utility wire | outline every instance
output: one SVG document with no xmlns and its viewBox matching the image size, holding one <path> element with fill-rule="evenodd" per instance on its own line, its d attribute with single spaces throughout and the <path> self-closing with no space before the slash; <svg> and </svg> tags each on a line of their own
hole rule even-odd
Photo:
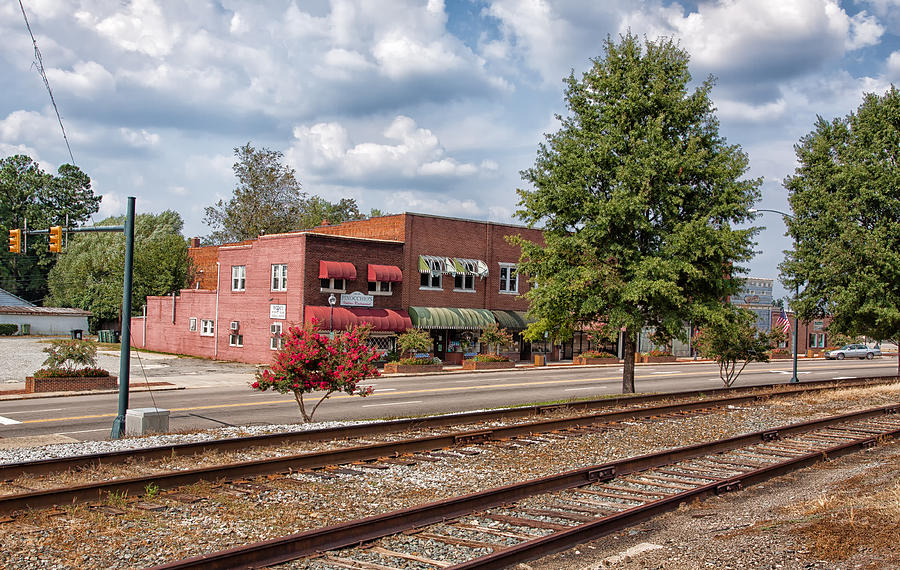
<svg viewBox="0 0 900 570">
<path fill-rule="evenodd" d="M 42 57 L 29 23 L 27 17 L 22 0 L 18 0 L 20 5 L 25 23 L 31 37 L 34 46 L 35 60 L 33 64 L 38 70 L 42 78 L 47 90 L 53 107 L 56 113 L 58 120 L 66 146 L 70 155 L 71 163 L 76 166 L 75 161 L 55 100 L 46 75 L 42 61 Z"/>
</svg>

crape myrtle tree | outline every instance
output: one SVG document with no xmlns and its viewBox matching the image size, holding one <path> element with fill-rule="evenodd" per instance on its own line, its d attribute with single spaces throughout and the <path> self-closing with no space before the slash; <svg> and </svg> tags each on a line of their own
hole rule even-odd
<svg viewBox="0 0 900 570">
<path fill-rule="evenodd" d="M 665 344 L 674 337 L 686 340 L 685 322 L 702 323 L 722 309 L 723 299 L 741 289 L 740 264 L 751 257 L 755 228 L 735 229 L 733 225 L 750 220 L 749 208 L 759 196 L 760 179 L 742 179 L 748 168 L 747 155 L 721 138 L 709 93 L 713 84 L 711 77 L 689 92 L 688 54 L 672 40 L 664 38 L 652 41 L 627 34 L 617 43 L 608 37 L 603 54 L 580 79 L 572 73 L 565 81 L 568 115 L 559 117 L 561 128 L 540 145 L 534 166 L 520 173 L 533 189 L 520 190 L 519 217 L 544 229 L 544 245 L 517 237 L 511 240 L 522 248 L 519 270 L 537 285 L 526 293 L 535 322 L 525 331 L 530 339 L 548 336 L 556 340 L 570 339 L 574 330 L 602 322 L 610 341 L 624 331 L 623 392 L 634 392 L 634 356 L 639 332 L 646 326 L 654 329 L 653 343 Z"/>
<path fill-rule="evenodd" d="M 900 169 L 900 92 L 893 86 L 882 95 L 866 94 L 855 113 L 829 121 L 819 116 L 812 132 L 803 137 L 795 147 L 798 164 L 794 174 L 784 180 L 794 217 L 785 221 L 795 244 L 780 267 L 785 285 L 804 285 L 793 305 L 804 320 L 830 315 L 829 335 L 865 335 L 881 340 L 900 340 Z"/>
<path fill-rule="evenodd" d="M 284 394 L 294 394 L 303 422 L 310 422 L 320 405 L 335 392 L 360 395 L 364 397 L 372 393 L 372 387 L 358 387 L 359 382 L 367 378 L 380 376 L 374 361 L 377 357 L 377 350 L 365 344 L 370 328 L 360 327 L 337 333 L 331 337 L 321 332 L 318 321 L 304 327 L 290 326 L 284 338 L 284 346 L 275 354 L 273 364 L 257 374 L 250 388 L 260 391 L 272 390 Z M 315 392 L 322 395 L 309 411 L 304 395 Z"/>
<path fill-rule="evenodd" d="M 757 316 L 749 310 L 726 305 L 721 313 L 712 315 L 703 326 L 694 334 L 693 343 L 702 356 L 713 359 L 719 366 L 720 377 L 725 388 L 731 388 L 749 362 L 769 362 L 768 351 L 773 342 L 783 338 L 780 331 L 769 333 L 759 331 L 754 325 Z"/>
</svg>

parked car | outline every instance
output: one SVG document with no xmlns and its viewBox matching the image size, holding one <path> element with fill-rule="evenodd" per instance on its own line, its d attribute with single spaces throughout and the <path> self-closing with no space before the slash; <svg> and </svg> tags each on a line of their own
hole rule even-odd
<svg viewBox="0 0 900 570">
<path fill-rule="evenodd" d="M 841 360 L 845 358 L 850 358 L 871 359 L 877 356 L 881 356 L 881 349 L 870 347 L 864 344 L 849 344 L 837 349 L 825 352 L 825 358 Z"/>
</svg>

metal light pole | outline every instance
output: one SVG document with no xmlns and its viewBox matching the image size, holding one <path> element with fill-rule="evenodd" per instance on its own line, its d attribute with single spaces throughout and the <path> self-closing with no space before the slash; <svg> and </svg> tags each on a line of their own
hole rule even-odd
<svg viewBox="0 0 900 570">
<path fill-rule="evenodd" d="M 133 261 L 134 225 L 135 197 L 128 197 L 126 221 L 124 230 L 126 239 L 125 264 L 124 270 L 120 349 L 119 392 L 117 416 L 114 420 L 110 435 L 111 439 L 118 439 L 124 434 L 129 395 L 130 371 L 130 328 Z"/>
<path fill-rule="evenodd" d="M 336 303 L 336 298 L 334 294 L 330 294 L 329 299 L 328 297 L 328 302 L 330 306 L 330 328 L 329 326 L 330 334 L 331 339 L 334 337 L 333 328 L 333 319 L 334 307 Z"/>
<path fill-rule="evenodd" d="M 793 351 L 792 376 L 789 383 L 799 383 L 798 372 L 798 349 L 799 327 L 799 319 L 797 311 L 794 310 L 795 317 L 794 322 L 793 340 L 792 345 Z M 761 208 L 752 208 L 748 211 L 752 213 L 761 212 L 766 212 L 777 213 L 794 221 L 795 216 L 778 210 Z M 795 282 L 795 299 L 799 299 L 799 282 Z"/>
</svg>

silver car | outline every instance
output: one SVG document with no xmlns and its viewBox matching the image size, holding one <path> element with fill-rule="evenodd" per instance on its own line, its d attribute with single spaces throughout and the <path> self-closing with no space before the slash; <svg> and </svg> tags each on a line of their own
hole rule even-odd
<svg viewBox="0 0 900 570">
<path fill-rule="evenodd" d="M 881 356 L 881 352 L 879 348 L 870 347 L 864 344 L 849 344 L 839 348 L 825 353 L 825 358 L 841 360 L 845 358 L 850 358 L 871 359 L 877 356 Z"/>
</svg>

